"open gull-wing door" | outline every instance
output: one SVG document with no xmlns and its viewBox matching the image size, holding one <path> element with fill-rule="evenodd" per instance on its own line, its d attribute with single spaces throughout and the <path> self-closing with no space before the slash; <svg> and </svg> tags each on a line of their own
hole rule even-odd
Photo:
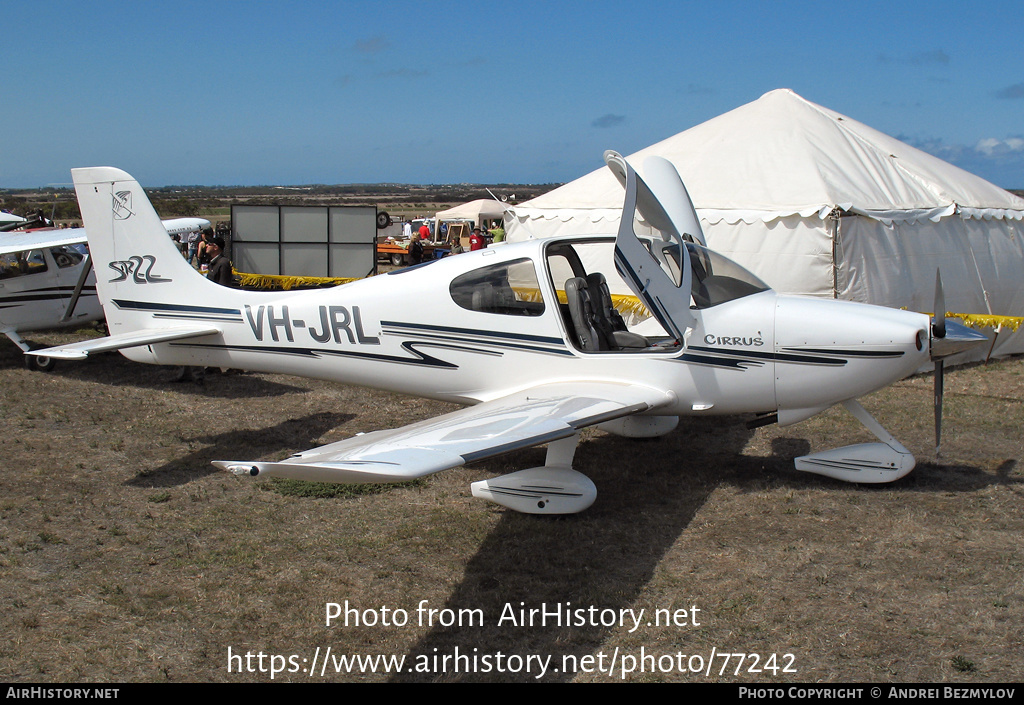
<svg viewBox="0 0 1024 705">
<path fill-rule="evenodd" d="M 695 319 L 690 307 L 692 272 L 685 241 L 676 224 L 652 190 L 619 154 L 609 150 L 605 155 L 606 164 L 625 188 L 625 198 L 615 245 L 615 267 L 628 285 L 643 302 L 667 332 L 678 340 L 683 341 L 686 329 L 695 326 Z M 673 215 L 686 221 L 684 202 L 690 203 L 684 188 L 681 195 L 672 193 L 671 179 L 664 165 L 656 164 L 659 192 L 675 206 Z M 643 241 L 635 232 L 635 214 L 637 210 L 655 232 Z M 698 234 L 700 230 L 694 213 L 692 220 Z M 679 188 L 683 184 L 676 173 Z M 674 167 L 669 163 L 668 168 L 675 173 Z"/>
<path fill-rule="evenodd" d="M 674 165 L 664 157 L 652 156 L 644 160 L 644 180 L 684 240 L 693 241 L 705 247 L 706 243 L 695 208 L 682 180 Z M 643 213 L 642 204 L 638 206 Z"/>
</svg>

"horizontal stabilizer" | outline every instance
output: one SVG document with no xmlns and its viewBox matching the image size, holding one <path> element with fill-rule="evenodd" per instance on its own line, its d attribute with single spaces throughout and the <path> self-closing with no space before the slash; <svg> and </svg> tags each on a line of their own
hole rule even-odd
<svg viewBox="0 0 1024 705">
<path fill-rule="evenodd" d="M 220 329 L 213 325 L 156 329 L 146 329 L 44 349 L 34 350 L 28 354 L 67 360 L 83 360 L 91 354 L 196 337 L 220 333 Z"/>
</svg>

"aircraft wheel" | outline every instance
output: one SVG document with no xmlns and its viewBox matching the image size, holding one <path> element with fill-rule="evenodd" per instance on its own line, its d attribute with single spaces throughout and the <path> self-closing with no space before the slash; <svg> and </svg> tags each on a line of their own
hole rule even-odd
<svg viewBox="0 0 1024 705">
<path fill-rule="evenodd" d="M 35 367 L 38 371 L 45 372 L 51 372 L 55 367 L 57 362 L 56 358 L 40 356 L 32 356 L 35 361 Z"/>
<path fill-rule="evenodd" d="M 51 357 L 43 356 L 25 355 L 25 364 L 28 369 L 43 372 L 49 372 L 53 370 L 56 365 L 56 359 Z"/>
<path fill-rule="evenodd" d="M 392 265 L 397 266 L 402 266 L 404 263 L 404 256 L 396 253 L 391 255 L 391 261 Z"/>
<path fill-rule="evenodd" d="M 392 224 L 392 219 L 386 211 L 382 211 L 377 214 L 376 220 L 378 229 L 384 229 Z"/>
</svg>

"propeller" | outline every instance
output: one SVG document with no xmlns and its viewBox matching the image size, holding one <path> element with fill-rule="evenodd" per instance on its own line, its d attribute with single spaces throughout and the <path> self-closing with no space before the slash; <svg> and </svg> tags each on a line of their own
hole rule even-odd
<svg viewBox="0 0 1024 705">
<path fill-rule="evenodd" d="M 944 361 L 943 357 L 936 357 L 935 361 L 934 382 L 934 407 L 936 448 L 935 452 L 936 460 L 940 457 L 943 396 L 944 386 Z M 934 316 L 932 324 L 932 340 L 940 340 L 946 338 L 945 303 L 940 270 L 936 271 L 936 280 L 934 309 Z"/>
<path fill-rule="evenodd" d="M 930 356 L 935 363 L 934 386 L 934 402 L 936 449 L 936 459 L 940 458 L 943 393 L 944 359 L 952 355 L 963 352 L 981 344 L 988 344 L 988 337 L 957 322 L 946 320 L 946 308 L 941 277 L 941 273 L 937 269 L 934 311 L 931 327 L 930 346 Z"/>
</svg>

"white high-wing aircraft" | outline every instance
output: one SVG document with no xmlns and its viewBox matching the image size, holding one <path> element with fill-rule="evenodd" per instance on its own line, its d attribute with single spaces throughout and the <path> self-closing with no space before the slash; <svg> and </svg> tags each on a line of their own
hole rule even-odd
<svg viewBox="0 0 1024 705">
<path fill-rule="evenodd" d="M 0 233 L 0 331 L 25 352 L 31 349 L 18 333 L 40 330 L 80 326 L 85 323 L 103 320 L 103 311 L 97 297 L 88 257 L 77 248 L 87 241 L 83 228 Z M 52 369 L 55 359 L 34 355 L 25 357 L 27 367 L 44 371 Z"/>
<path fill-rule="evenodd" d="M 522 447 L 549 443 L 544 466 L 473 483 L 473 494 L 526 513 L 572 513 L 588 508 L 597 495 L 591 480 L 571 467 L 580 430 L 593 425 L 624 436 L 657 436 L 673 430 L 680 416 L 756 413 L 758 422 L 792 424 L 842 402 L 880 441 L 797 458 L 797 468 L 853 482 L 888 482 L 911 471 L 915 459 L 854 400 L 915 372 L 924 363 L 985 339 L 955 324 L 931 327 L 928 315 L 847 302 L 778 295 L 745 270 L 705 247 L 696 214 L 674 166 L 659 157 L 645 161 L 646 183 L 614 152 L 605 159 L 626 190 L 618 235 L 543 239 L 466 253 L 330 289 L 279 293 L 218 288 L 189 267 L 170 243 L 138 183 L 125 172 L 107 166 L 72 171 L 92 251 L 103 273 L 96 285 L 107 314 L 111 337 L 45 350 L 41 354 L 72 359 L 116 348 L 132 360 L 166 365 L 207 365 L 298 375 L 372 387 L 469 405 L 464 409 L 406 427 L 360 435 L 276 461 L 219 461 L 213 464 L 234 473 L 349 483 L 404 481 Z M 652 314 L 646 325 L 627 329 L 608 293 L 628 286 Z M 652 232 L 636 234 L 635 210 L 639 211 Z"/>
<path fill-rule="evenodd" d="M 177 235 L 181 235 L 190 232 L 203 230 L 211 227 L 211 221 L 202 218 L 194 217 L 182 217 L 184 218 L 167 219 L 162 221 L 167 233 L 172 236 Z"/>
<path fill-rule="evenodd" d="M 25 218 L 13 214 L 5 211 L 0 211 L 0 226 L 9 225 L 25 222 Z"/>
<path fill-rule="evenodd" d="M 86 323 L 103 320 L 103 310 L 96 295 L 95 282 L 88 256 L 80 251 L 88 239 L 84 228 L 69 228 L 0 233 L 0 331 L 24 351 L 30 351 L 30 346 L 19 333 L 81 326 Z M 161 221 L 169 235 L 210 227 L 210 221 L 202 218 L 181 218 Z M 25 356 L 26 366 L 48 372 L 55 364 L 55 359 L 37 355 Z"/>
</svg>

